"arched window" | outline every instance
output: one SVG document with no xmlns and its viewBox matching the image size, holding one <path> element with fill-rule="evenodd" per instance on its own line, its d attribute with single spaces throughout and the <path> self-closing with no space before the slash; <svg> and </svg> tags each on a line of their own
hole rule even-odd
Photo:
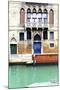
<svg viewBox="0 0 60 90">
<path fill-rule="evenodd" d="M 39 27 L 42 23 L 42 9 L 39 8 L 38 13 L 38 21 Z"/>
<path fill-rule="evenodd" d="M 35 8 L 33 8 L 32 13 L 32 20 L 33 26 L 36 26 L 37 14 L 37 12 Z"/>
<path fill-rule="evenodd" d="M 20 13 L 20 22 L 21 26 L 24 26 L 25 22 L 25 12 L 24 8 L 21 8 Z"/>
<path fill-rule="evenodd" d="M 54 11 L 51 9 L 50 8 L 49 15 L 49 24 L 52 25 L 54 24 Z"/>
<path fill-rule="evenodd" d="M 38 13 L 42 13 L 42 9 L 39 8 Z"/>
<path fill-rule="evenodd" d="M 34 40 L 39 40 L 37 41 L 41 40 L 41 38 L 37 33 L 34 37 Z"/>
<path fill-rule="evenodd" d="M 35 8 L 34 7 L 32 12 L 34 13 L 37 13 Z"/>
<path fill-rule="evenodd" d="M 48 21 L 48 13 L 47 9 L 44 9 L 43 13 L 44 25 L 47 25 Z"/>
<path fill-rule="evenodd" d="M 31 9 L 29 7 L 27 10 L 27 13 L 31 13 Z"/>
<path fill-rule="evenodd" d="M 46 13 L 48 13 L 46 8 L 45 10 L 44 8 L 44 13 L 48 14 Z"/>
<path fill-rule="evenodd" d="M 27 22 L 30 23 L 31 17 L 31 9 L 29 7 L 27 10 Z"/>
</svg>

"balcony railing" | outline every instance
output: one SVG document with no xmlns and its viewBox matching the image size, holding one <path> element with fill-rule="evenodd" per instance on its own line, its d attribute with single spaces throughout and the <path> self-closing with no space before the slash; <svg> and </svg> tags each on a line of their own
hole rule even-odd
<svg viewBox="0 0 60 90">
<path fill-rule="evenodd" d="M 47 27 L 48 25 L 48 23 L 43 23 L 42 25 L 42 22 L 26 22 L 25 25 L 25 27 Z"/>
</svg>

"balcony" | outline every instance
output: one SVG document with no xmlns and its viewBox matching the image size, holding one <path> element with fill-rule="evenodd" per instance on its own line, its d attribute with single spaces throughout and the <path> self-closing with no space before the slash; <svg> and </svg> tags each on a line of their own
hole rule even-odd
<svg viewBox="0 0 60 90">
<path fill-rule="evenodd" d="M 48 27 L 48 23 L 36 22 L 26 22 L 25 25 L 25 27 L 31 27 L 29 28 L 36 27 L 36 28 L 40 27 L 42 28 L 43 27 Z"/>
<path fill-rule="evenodd" d="M 37 24 L 39 23 L 34 22 L 30 24 L 32 24 L 32 27 L 37 27 Z"/>
</svg>

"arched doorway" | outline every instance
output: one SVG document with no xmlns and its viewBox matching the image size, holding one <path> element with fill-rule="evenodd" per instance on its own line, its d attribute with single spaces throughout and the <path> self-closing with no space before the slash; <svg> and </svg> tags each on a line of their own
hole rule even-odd
<svg viewBox="0 0 60 90">
<path fill-rule="evenodd" d="M 34 36 L 34 39 L 33 48 L 34 50 L 34 54 L 40 54 L 41 52 L 41 36 L 37 34 Z"/>
</svg>

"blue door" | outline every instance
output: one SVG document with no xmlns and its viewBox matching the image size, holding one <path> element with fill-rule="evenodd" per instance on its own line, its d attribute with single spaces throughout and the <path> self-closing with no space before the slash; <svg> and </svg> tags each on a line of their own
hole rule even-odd
<svg viewBox="0 0 60 90">
<path fill-rule="evenodd" d="M 33 49 L 34 47 L 34 53 L 41 53 L 41 42 L 34 42 Z"/>
</svg>

